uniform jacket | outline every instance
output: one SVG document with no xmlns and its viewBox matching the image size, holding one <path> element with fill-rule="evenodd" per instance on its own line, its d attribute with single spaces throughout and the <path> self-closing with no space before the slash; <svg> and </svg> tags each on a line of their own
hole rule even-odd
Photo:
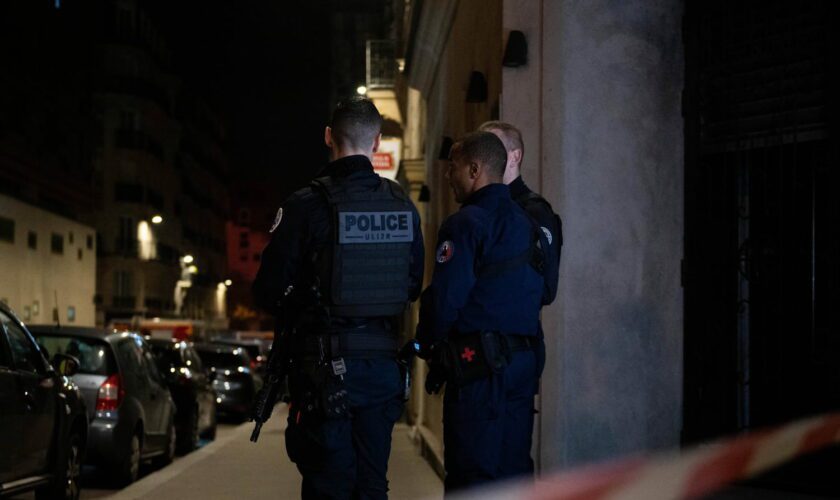
<svg viewBox="0 0 840 500">
<path fill-rule="evenodd" d="M 460 210 L 445 220 L 439 231 L 435 267 L 431 285 L 422 294 L 417 338 L 422 343 L 428 345 L 453 334 L 492 330 L 508 334 L 537 335 L 539 311 L 543 294 L 543 277 L 529 264 L 496 276 L 484 277 L 477 272 L 481 265 L 513 258 L 527 250 L 532 243 L 534 225 L 522 208 L 512 200 L 508 186 L 501 184 L 491 184 L 475 192 L 465 201 Z"/>
</svg>

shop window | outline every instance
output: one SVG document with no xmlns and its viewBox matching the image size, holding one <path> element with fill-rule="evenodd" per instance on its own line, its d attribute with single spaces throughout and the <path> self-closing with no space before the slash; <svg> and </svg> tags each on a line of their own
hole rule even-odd
<svg viewBox="0 0 840 500">
<path fill-rule="evenodd" d="M 28 234 L 27 240 L 28 248 L 35 250 L 37 250 L 37 233 L 33 231 L 29 231 Z"/>
</svg>

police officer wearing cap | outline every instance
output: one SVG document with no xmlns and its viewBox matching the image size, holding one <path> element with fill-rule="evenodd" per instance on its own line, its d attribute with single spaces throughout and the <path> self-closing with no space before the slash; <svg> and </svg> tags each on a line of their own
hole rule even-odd
<svg viewBox="0 0 840 500">
<path fill-rule="evenodd" d="M 293 194 L 280 209 L 253 288 L 259 305 L 275 314 L 284 331 L 275 340 L 272 354 L 287 360 L 290 401 L 286 443 L 288 455 L 302 474 L 302 499 L 387 499 L 386 475 L 393 425 L 403 412 L 404 379 L 396 359 L 398 348 L 398 322 L 408 303 L 416 299 L 422 285 L 424 247 L 417 210 L 398 184 L 375 174 L 370 159 L 380 144 L 382 118 L 370 99 L 355 97 L 339 103 L 325 132 L 325 141 L 331 152 L 331 162 L 309 186 Z"/>
<path fill-rule="evenodd" d="M 426 382 L 427 392 L 438 392 L 445 381 L 444 408 L 444 430 L 445 488 L 447 493 L 491 481 L 529 473 L 532 469 L 530 451 L 534 387 L 538 376 L 535 350 L 537 346 L 539 311 L 542 302 L 545 235 L 511 197 L 510 190 L 503 182 L 507 153 L 499 138 L 488 132 L 474 132 L 453 145 L 446 175 L 461 209 L 445 220 L 439 231 L 435 267 L 431 284 L 422 294 L 417 339 L 421 346 L 421 356 L 429 359 L 430 369 Z"/>
</svg>

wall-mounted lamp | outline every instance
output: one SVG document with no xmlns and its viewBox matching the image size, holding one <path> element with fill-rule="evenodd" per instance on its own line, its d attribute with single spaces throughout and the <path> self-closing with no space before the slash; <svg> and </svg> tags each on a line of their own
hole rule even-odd
<svg viewBox="0 0 840 500">
<path fill-rule="evenodd" d="M 483 73 L 477 71 L 473 71 L 470 76 L 470 79 L 466 97 L 466 102 L 471 103 L 479 103 L 487 101 L 488 89 L 487 81 Z"/>
<path fill-rule="evenodd" d="M 421 186 L 420 192 L 418 196 L 418 201 L 421 202 L 429 202 L 430 200 L 430 190 L 428 186 L 424 184 L 424 185 Z"/>
<path fill-rule="evenodd" d="M 438 157 L 439 160 L 449 160 L 450 151 L 454 143 L 452 138 L 447 136 L 442 137 L 442 141 Z"/>
<path fill-rule="evenodd" d="M 519 67 L 527 64 L 527 42 L 523 32 L 514 30 L 509 33 L 508 39 L 505 50 L 502 63 L 506 67 Z"/>
</svg>

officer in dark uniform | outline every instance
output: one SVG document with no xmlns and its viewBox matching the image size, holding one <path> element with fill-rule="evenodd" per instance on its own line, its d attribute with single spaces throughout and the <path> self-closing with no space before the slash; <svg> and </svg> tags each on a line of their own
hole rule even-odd
<svg viewBox="0 0 840 500">
<path fill-rule="evenodd" d="M 480 126 L 479 130 L 493 133 L 502 141 L 507 152 L 507 162 L 503 182 L 509 186 L 512 198 L 517 202 L 540 227 L 546 236 L 548 246 L 545 250 L 546 257 L 545 268 L 545 292 L 542 305 L 548 305 L 555 299 L 557 292 L 560 260 L 563 242 L 562 222 L 548 201 L 539 194 L 528 188 L 521 176 L 521 166 L 524 156 L 524 142 L 520 131 L 511 124 L 500 121 L 488 121 Z"/>
<path fill-rule="evenodd" d="M 445 487 L 448 492 L 494 480 L 528 473 L 532 467 L 530 452 L 534 387 L 538 376 L 534 349 L 537 345 L 539 311 L 543 295 L 542 259 L 545 236 L 510 196 L 510 189 L 502 182 L 506 161 L 506 151 L 501 141 L 491 132 L 474 132 L 452 146 L 447 176 L 461 209 L 447 219 L 440 228 L 432 283 L 422 294 L 417 339 L 421 346 L 421 355 L 430 361 L 430 371 L 426 381 L 427 392 L 438 392 L 445 380 L 444 411 Z"/>
<path fill-rule="evenodd" d="M 418 212 L 399 185 L 375 174 L 370 159 L 379 146 L 382 118 L 371 101 L 360 96 L 339 103 L 325 132 L 325 142 L 331 150 L 331 162 L 309 186 L 293 194 L 280 208 L 253 287 L 258 304 L 275 314 L 284 331 L 275 339 L 272 355 L 287 360 L 290 401 L 286 441 L 287 453 L 303 475 L 302 494 L 303 499 L 387 499 L 386 473 L 393 425 L 402 414 L 404 383 L 396 357 L 398 319 L 410 301 L 416 300 L 422 285 L 424 252 Z"/>
</svg>

